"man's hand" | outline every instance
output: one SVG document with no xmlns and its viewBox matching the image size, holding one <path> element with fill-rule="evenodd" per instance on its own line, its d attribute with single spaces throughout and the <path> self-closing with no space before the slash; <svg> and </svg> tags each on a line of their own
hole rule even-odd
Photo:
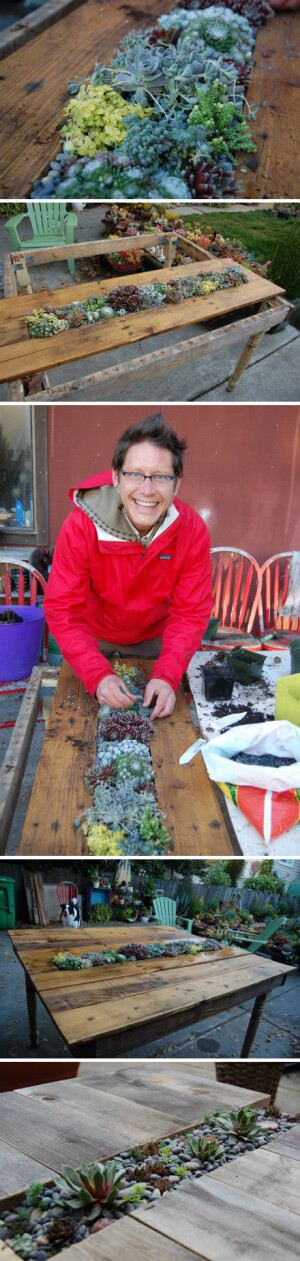
<svg viewBox="0 0 300 1261">
<path fill-rule="evenodd" d="M 154 678 L 147 683 L 144 694 L 143 707 L 150 706 L 155 696 L 156 702 L 151 714 L 151 719 L 166 717 L 172 714 L 176 700 L 176 695 L 172 687 L 165 680 Z"/>
<path fill-rule="evenodd" d="M 119 678 L 117 674 L 109 674 L 103 677 L 96 690 L 96 697 L 99 703 L 116 709 L 121 708 L 126 708 L 132 706 L 136 700 L 136 696 L 129 691 L 124 681 Z"/>
</svg>

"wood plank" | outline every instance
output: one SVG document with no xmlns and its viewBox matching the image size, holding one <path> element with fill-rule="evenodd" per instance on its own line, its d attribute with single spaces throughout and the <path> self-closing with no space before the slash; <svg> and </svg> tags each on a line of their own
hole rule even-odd
<svg viewBox="0 0 300 1261">
<path fill-rule="evenodd" d="M 283 289 L 243 268 L 249 283 L 233 288 L 218 290 L 203 297 L 196 296 L 185 300 L 176 305 L 169 304 L 76 329 L 68 330 L 50 338 L 29 338 L 19 343 L 19 322 L 20 316 L 49 302 L 56 307 L 74 300 L 74 285 L 62 290 L 43 291 L 23 297 L 3 299 L 0 308 L 0 318 L 4 331 L 3 335 L 4 343 L 0 349 L 0 380 L 5 381 L 35 372 L 128 345 L 174 328 L 183 327 L 191 323 L 205 321 L 252 304 L 257 304 L 284 293 Z M 92 295 L 102 296 L 110 293 L 115 287 L 115 278 L 104 281 L 76 285 L 76 300 L 81 301 Z M 160 274 L 160 279 L 167 282 L 176 278 L 177 272 L 181 277 L 198 274 L 199 263 L 191 263 L 176 269 L 163 268 Z M 229 259 L 216 259 L 202 262 L 201 267 L 203 273 L 227 270 Z M 130 277 L 132 283 L 140 286 L 145 280 L 144 274 L 139 273 Z M 147 283 L 151 283 L 158 276 L 156 271 L 147 273 Z M 7 339 L 8 333 L 11 339 L 9 345 Z"/>
<path fill-rule="evenodd" d="M 283 1155 L 289 1155 L 298 1160 L 300 1159 L 300 1124 L 295 1124 L 292 1129 L 285 1134 L 275 1138 L 274 1143 L 272 1143 L 272 1149 L 276 1153 Z"/>
<path fill-rule="evenodd" d="M 97 1159 L 106 1159 L 124 1149 L 128 1142 L 145 1141 L 150 1138 L 162 1136 L 164 1132 L 165 1118 L 157 1119 L 157 1132 L 154 1133 L 146 1114 L 136 1128 L 131 1128 L 130 1119 L 130 1110 L 124 1106 L 119 1125 L 112 1125 L 109 1115 L 106 1123 L 102 1124 L 102 1111 L 101 1102 L 92 1115 L 80 1113 L 80 1133 L 74 1117 L 71 1125 L 69 1112 L 64 1110 L 60 1102 L 58 1106 L 18 1094 L 7 1093 L 1 1094 L 0 1103 L 1 1134 L 4 1141 L 25 1154 L 44 1163 L 53 1170 L 60 1171 L 62 1162 L 77 1167 L 81 1158 L 88 1163 Z"/>
<path fill-rule="evenodd" d="M 25 1117 L 31 1101 L 32 1113 L 36 1123 L 39 1116 L 39 1107 L 42 1106 L 43 1118 L 50 1116 L 53 1122 L 62 1122 L 62 1128 L 72 1129 L 72 1114 L 76 1116 L 81 1131 L 81 1125 L 86 1126 L 88 1117 L 90 1124 L 96 1124 L 98 1128 L 98 1149 L 101 1142 L 101 1131 L 99 1134 L 99 1119 L 106 1130 L 110 1132 L 111 1142 L 116 1150 L 116 1137 L 122 1134 L 128 1144 L 161 1136 L 166 1132 L 172 1133 L 181 1127 L 181 1115 L 175 1112 L 168 1113 L 155 1108 L 154 1100 L 146 1108 L 143 1101 L 137 1102 L 132 1099 L 129 1110 L 126 1101 L 115 1095 L 114 1088 L 110 1091 L 107 1084 L 101 1092 L 88 1085 L 82 1086 L 80 1080 L 75 1079 L 69 1083 L 71 1089 L 65 1090 L 65 1081 L 36 1086 L 29 1090 L 18 1091 L 18 1096 L 26 1101 Z"/>
<path fill-rule="evenodd" d="M 97 719 L 98 705 L 65 662 L 59 678 L 31 797 L 19 853 L 40 854 L 85 853 L 86 847 L 80 831 L 74 828 L 74 821 L 92 802 L 91 794 L 85 787 L 84 774 L 95 763 L 97 740 Z"/>
<path fill-rule="evenodd" d="M 51 1176 L 51 1170 L 47 1164 L 43 1164 L 38 1159 L 34 1160 L 15 1150 L 0 1138 L 0 1197 L 12 1194 L 18 1191 L 21 1185 L 25 1187 L 34 1181 L 44 1181 Z"/>
<path fill-rule="evenodd" d="M 42 667 L 36 666 L 33 670 L 26 691 L 13 731 L 0 773 L 0 853 L 4 853 L 26 765 L 39 707 L 39 703 Z"/>
<path fill-rule="evenodd" d="M 62 1261 L 120 1261 L 120 1256 L 126 1261 L 153 1261 L 154 1254 L 157 1244 L 149 1223 L 145 1225 L 131 1220 L 131 1216 L 112 1224 L 109 1229 L 76 1245 L 61 1253 Z M 159 1242 L 159 1255 L 160 1261 L 194 1261 L 195 1254 L 186 1247 L 161 1236 Z M 205 1261 L 201 1250 L 197 1254 L 199 1261 Z"/>
<path fill-rule="evenodd" d="M 83 0 L 50 0 L 46 1 L 42 8 L 17 21 L 1 32 L 0 41 L 0 60 L 4 59 L 7 55 L 13 52 L 19 47 L 56 22 L 65 14 L 78 7 L 85 1 Z"/>
<path fill-rule="evenodd" d="M 148 233 L 141 233 L 128 237 L 115 236 L 107 238 L 77 242 L 69 244 L 65 242 L 54 246 L 47 246 L 35 248 L 33 253 L 29 246 L 26 250 L 26 240 L 19 251 L 11 251 L 12 264 L 29 258 L 32 266 L 44 264 L 55 261 L 59 262 L 64 260 L 108 255 L 115 252 L 116 248 L 121 247 L 135 250 L 157 245 L 163 245 L 168 249 L 172 243 L 176 244 L 178 240 L 178 233 L 155 231 Z M 203 251 L 195 246 L 197 253 L 195 257 L 205 257 L 206 261 L 212 257 L 207 250 Z M 186 248 L 184 252 L 188 253 L 189 241 L 179 237 Z"/>
<path fill-rule="evenodd" d="M 152 1230 L 189 1248 L 197 1255 L 200 1242 L 206 1261 L 241 1261 L 252 1261 L 256 1255 L 260 1261 L 280 1261 L 288 1254 L 290 1261 L 296 1261 L 299 1255 L 300 1226 L 297 1214 L 260 1200 L 234 1187 L 230 1188 L 206 1175 L 190 1184 L 188 1188 L 163 1197 L 148 1209 L 135 1208 L 132 1215 L 134 1219 L 143 1223 L 148 1221 Z M 156 1243 L 159 1249 L 159 1237 Z"/>
<path fill-rule="evenodd" d="M 241 168 L 248 168 L 247 173 L 240 177 L 245 198 L 299 197 L 299 183 L 296 157 L 299 113 L 300 63 L 300 12 L 286 12 L 278 13 L 260 29 L 254 52 L 254 63 L 247 92 L 248 102 L 259 108 L 256 119 L 250 122 L 251 137 L 257 146 L 257 154 L 244 154 L 238 165 L 239 180 Z M 246 121 L 249 116 L 245 107 Z"/>
<path fill-rule="evenodd" d="M 229 1187 L 233 1186 L 258 1199 L 265 1200 L 282 1208 L 295 1212 L 300 1212 L 299 1205 L 299 1166 L 297 1160 L 293 1160 L 290 1156 L 284 1156 L 273 1151 L 273 1140 L 269 1148 L 247 1153 L 237 1160 L 220 1167 L 212 1173 L 212 1178 L 222 1182 Z M 300 1160 L 300 1145 L 298 1145 L 298 1152 Z"/>
<path fill-rule="evenodd" d="M 87 1077 L 81 1076 L 79 1080 L 82 1086 L 93 1085 L 94 1089 L 101 1090 L 105 1089 L 108 1082 L 110 1088 L 119 1097 L 142 1101 L 144 1107 L 154 1105 L 162 1111 L 175 1111 L 180 1114 L 182 1122 L 188 1124 L 195 1123 L 195 1117 L 203 1118 L 206 1113 L 211 1113 L 217 1108 L 228 1109 L 238 1106 L 249 1106 L 266 1105 L 270 1096 L 242 1088 L 237 1088 L 224 1083 L 220 1090 L 220 1083 L 214 1081 L 201 1072 L 200 1084 L 197 1076 L 194 1081 L 190 1073 L 179 1075 L 176 1068 L 174 1076 L 168 1062 L 168 1073 L 166 1074 L 164 1063 L 160 1077 L 152 1072 L 152 1064 L 137 1065 L 134 1069 L 127 1069 L 127 1063 L 120 1069 L 109 1066 L 109 1077 L 96 1067 L 94 1074 L 89 1073 Z M 243 1102 L 241 1102 L 241 1089 L 243 1094 Z"/>
<path fill-rule="evenodd" d="M 92 802 L 92 794 L 84 786 L 84 774 L 94 764 L 96 755 L 98 706 L 65 661 L 62 666 L 28 809 L 19 854 L 83 854 L 89 852 L 81 828 L 75 828 L 74 822 Z M 179 755 L 195 739 L 195 730 L 182 690 L 178 689 L 175 715 L 156 726 L 156 733 L 151 742 L 151 753 L 155 772 L 159 806 L 166 815 L 165 825 L 172 838 L 172 852 L 179 854 L 232 854 L 233 849 L 216 795 L 202 759 L 195 759 L 185 767 L 179 767 Z M 137 662 L 145 678 L 151 677 L 152 663 Z"/>
<path fill-rule="evenodd" d="M 135 0 L 134 11 L 128 12 L 121 0 L 107 0 L 99 6 L 98 0 L 85 0 L 84 13 L 72 12 L 31 41 L 29 49 L 25 46 L 8 56 L 2 66 L 3 78 L 0 84 L 0 107 L 3 111 L 3 123 L 0 177 L 0 195 L 4 198 L 15 196 L 25 197 L 30 193 L 33 182 L 47 171 L 50 162 L 57 154 L 61 141 L 59 129 L 65 119 L 64 108 L 69 100 L 68 82 L 76 74 L 84 78 L 93 71 L 96 59 L 107 63 L 129 29 L 144 29 L 162 13 L 171 10 L 174 0 Z"/>
</svg>

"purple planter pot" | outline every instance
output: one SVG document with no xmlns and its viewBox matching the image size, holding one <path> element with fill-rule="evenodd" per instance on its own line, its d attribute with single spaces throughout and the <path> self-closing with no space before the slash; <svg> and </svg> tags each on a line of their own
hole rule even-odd
<svg viewBox="0 0 300 1261">
<path fill-rule="evenodd" d="M 0 606 L 0 611 L 4 612 L 11 607 L 23 618 L 22 623 L 10 624 L 0 623 L 0 681 L 4 682 L 27 678 L 31 673 L 34 666 L 38 664 L 45 619 L 42 609 L 34 604 L 24 606 Z"/>
</svg>

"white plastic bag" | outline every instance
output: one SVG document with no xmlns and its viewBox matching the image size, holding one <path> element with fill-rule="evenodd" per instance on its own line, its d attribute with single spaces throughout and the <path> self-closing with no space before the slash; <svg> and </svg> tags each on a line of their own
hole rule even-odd
<svg viewBox="0 0 300 1261">
<path fill-rule="evenodd" d="M 221 735 L 217 735 L 204 745 L 201 750 L 209 776 L 212 780 L 246 786 L 250 785 L 274 792 L 282 792 L 300 787 L 300 728 L 285 719 L 263 723 L 251 724 L 233 728 Z M 243 751 L 255 755 L 272 754 L 278 756 L 296 758 L 296 763 L 280 768 L 250 765 L 232 761 L 232 755 Z"/>
</svg>

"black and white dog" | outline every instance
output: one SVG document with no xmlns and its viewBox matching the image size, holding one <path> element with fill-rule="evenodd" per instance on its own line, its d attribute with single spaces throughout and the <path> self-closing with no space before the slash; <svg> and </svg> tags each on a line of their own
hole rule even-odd
<svg viewBox="0 0 300 1261">
<path fill-rule="evenodd" d="M 62 904 L 62 908 L 61 922 L 63 926 L 79 928 L 81 924 L 81 914 L 78 899 L 73 897 L 69 904 Z"/>
</svg>

